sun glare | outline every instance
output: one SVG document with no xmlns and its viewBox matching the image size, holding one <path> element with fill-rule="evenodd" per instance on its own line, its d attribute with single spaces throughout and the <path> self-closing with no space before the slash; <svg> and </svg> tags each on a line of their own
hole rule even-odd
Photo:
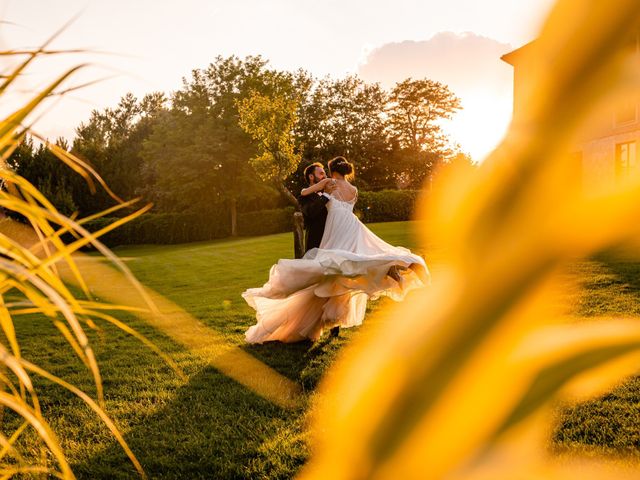
<svg viewBox="0 0 640 480">
<path fill-rule="evenodd" d="M 443 124 L 443 129 L 450 137 L 454 143 L 458 143 L 462 151 L 469 154 L 475 162 L 482 162 L 485 158 L 499 143 L 506 133 L 512 114 L 512 105 L 510 96 L 506 95 L 502 97 L 485 96 L 479 97 L 462 97 L 463 109 L 457 113 L 452 120 Z"/>
</svg>

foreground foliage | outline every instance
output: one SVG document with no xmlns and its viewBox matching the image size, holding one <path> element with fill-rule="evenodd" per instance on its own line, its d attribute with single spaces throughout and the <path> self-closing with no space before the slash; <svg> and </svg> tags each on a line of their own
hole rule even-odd
<svg viewBox="0 0 640 480">
<path fill-rule="evenodd" d="M 557 403 L 593 397 L 637 371 L 640 352 L 640 322 L 635 318 L 603 318 L 580 321 L 568 316 L 559 274 L 573 260 L 604 252 L 612 254 L 624 244 L 637 256 L 640 180 L 637 174 L 617 184 L 603 184 L 587 192 L 583 191 L 569 154 L 586 118 L 606 92 L 609 101 L 624 88 L 637 99 L 640 67 L 637 54 L 629 55 L 630 45 L 636 46 L 640 3 L 630 0 L 608 2 L 559 0 L 530 52 L 531 88 L 526 91 L 526 108 L 513 123 L 504 142 L 473 175 L 455 174 L 441 184 L 438 197 L 423 205 L 424 238 L 438 238 L 437 244 L 447 245 L 446 274 L 429 290 L 381 315 L 403 321 L 387 323 L 354 346 L 325 384 L 325 397 L 316 414 L 312 460 L 301 479 L 415 478 L 454 479 L 575 478 L 576 465 L 554 461 L 545 448 Z M 596 463 L 580 465 L 580 478 L 635 478 L 638 472 Z"/>
</svg>

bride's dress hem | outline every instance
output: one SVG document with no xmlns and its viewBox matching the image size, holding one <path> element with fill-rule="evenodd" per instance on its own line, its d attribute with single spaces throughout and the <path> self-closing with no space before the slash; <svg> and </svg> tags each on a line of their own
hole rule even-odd
<svg viewBox="0 0 640 480">
<path fill-rule="evenodd" d="M 375 235 L 352 214 L 353 204 L 334 199 L 327 204 L 329 212 L 321 245 L 307 252 L 302 259 L 282 259 L 271 267 L 268 281 L 260 288 L 248 289 L 241 295 L 256 312 L 257 323 L 246 331 L 245 338 L 248 343 L 262 343 L 270 341 L 279 341 L 287 343 L 308 340 L 317 341 L 324 330 L 336 326 L 347 328 L 362 324 L 368 300 L 386 296 L 398 301 L 402 300 L 410 290 L 427 285 L 429 281 L 429 271 L 423 259 L 405 248 L 390 245 Z"/>
<path fill-rule="evenodd" d="M 410 290 L 429 284 L 429 273 L 421 258 L 409 252 L 394 256 L 388 254 L 364 255 L 338 250 L 312 249 L 300 260 L 283 259 L 271 268 L 269 281 L 261 288 L 248 289 L 241 295 L 256 312 L 257 323 L 246 331 L 245 338 L 248 343 L 262 343 L 270 341 L 279 341 L 287 343 L 309 340 L 317 341 L 325 330 L 337 326 L 348 328 L 362 324 L 366 310 L 367 300 L 386 296 L 400 302 Z"/>
</svg>

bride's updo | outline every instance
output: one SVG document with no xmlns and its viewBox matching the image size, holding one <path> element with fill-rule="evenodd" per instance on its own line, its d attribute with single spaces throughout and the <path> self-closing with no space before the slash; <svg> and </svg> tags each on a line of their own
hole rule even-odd
<svg viewBox="0 0 640 480">
<path fill-rule="evenodd" d="M 354 168 L 353 164 L 349 162 L 342 156 L 339 156 L 334 158 L 328 162 L 328 168 L 330 174 L 334 172 L 338 173 L 345 177 L 348 180 L 352 180 L 354 176 Z"/>
</svg>

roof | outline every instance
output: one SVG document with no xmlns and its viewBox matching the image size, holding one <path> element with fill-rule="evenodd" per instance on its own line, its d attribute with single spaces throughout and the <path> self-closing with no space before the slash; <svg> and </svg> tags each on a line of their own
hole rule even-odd
<svg viewBox="0 0 640 480">
<path fill-rule="evenodd" d="M 530 50 L 534 42 L 534 40 L 524 45 L 517 49 L 503 55 L 500 58 L 507 63 L 513 66 L 515 66 L 521 58 L 525 57 L 527 52 Z"/>
</svg>

